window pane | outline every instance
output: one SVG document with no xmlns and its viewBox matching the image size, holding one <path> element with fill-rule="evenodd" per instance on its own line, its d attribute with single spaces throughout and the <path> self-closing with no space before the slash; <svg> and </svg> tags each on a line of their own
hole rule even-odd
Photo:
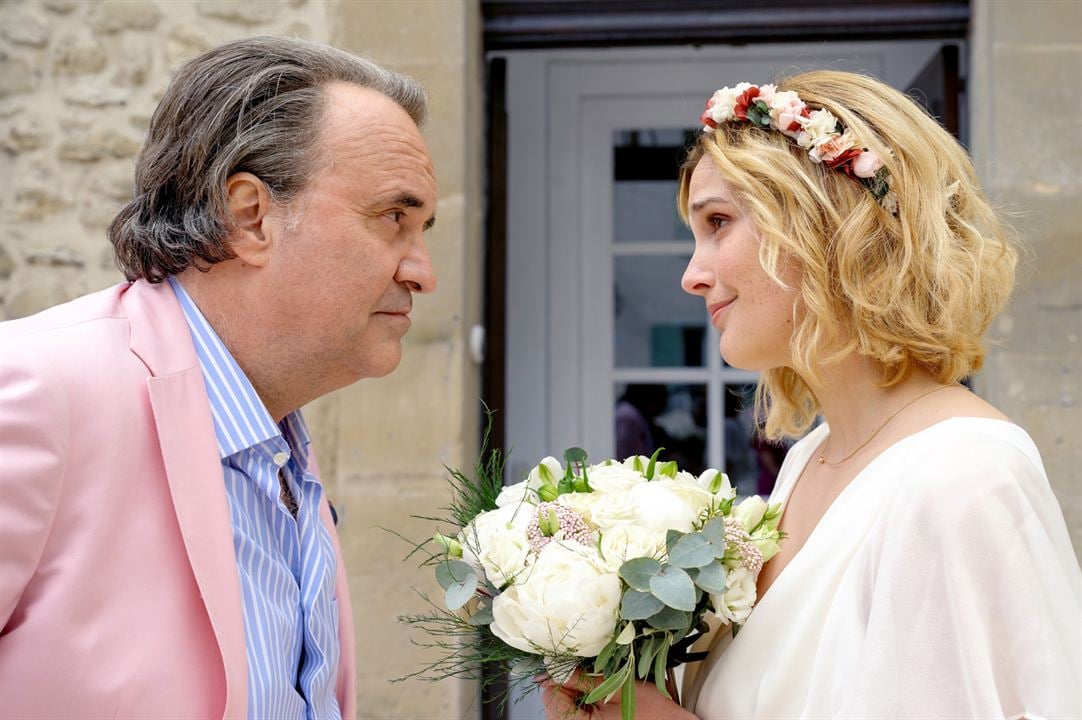
<svg viewBox="0 0 1082 720">
<path fill-rule="evenodd" d="M 706 387 L 700 384 L 617 384 L 615 395 L 619 399 L 615 409 L 616 448 L 615 457 L 620 460 L 635 454 L 650 456 L 659 447 L 665 448 L 658 457 L 664 461 L 675 460 L 681 469 L 698 475 L 706 468 L 706 442 L 707 434 Z"/>
<path fill-rule="evenodd" d="M 693 237 L 680 218 L 676 205 L 679 167 L 694 131 L 675 129 L 635 129 L 615 131 L 613 139 L 614 149 L 613 222 L 614 241 L 618 243 L 628 242 L 689 241 Z"/>
<path fill-rule="evenodd" d="M 754 398 L 755 386 L 750 384 L 727 384 L 723 396 L 724 427 L 723 431 L 724 469 L 740 496 L 757 495 L 767 497 L 773 489 L 778 471 L 790 445 L 786 443 L 773 443 L 755 434 L 754 417 Z"/>
<path fill-rule="evenodd" d="M 679 284 L 689 257 L 674 255 L 670 256 L 618 256 L 614 258 L 614 355 L 616 367 L 704 367 L 707 317 L 702 299 L 684 293 Z"/>
</svg>

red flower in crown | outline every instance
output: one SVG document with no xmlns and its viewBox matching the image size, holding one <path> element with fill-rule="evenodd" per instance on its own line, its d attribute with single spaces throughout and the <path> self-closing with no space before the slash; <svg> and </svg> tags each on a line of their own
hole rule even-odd
<svg viewBox="0 0 1082 720">
<path fill-rule="evenodd" d="M 715 102 L 712 96 L 707 100 L 704 111 L 701 115 L 699 119 L 701 123 L 714 129 L 718 128 L 718 124 L 711 118 L 709 111 L 713 106 Z"/>
<path fill-rule="evenodd" d="M 748 108 L 760 94 L 760 88 L 753 85 L 745 91 L 737 98 L 733 113 L 739 120 L 747 120 L 747 112 Z"/>
<path fill-rule="evenodd" d="M 865 152 L 864 148 L 854 147 L 844 152 L 831 160 L 825 162 L 826 165 L 833 170 L 839 171 L 852 178 L 857 179 L 857 177 L 853 170 L 853 161 Z"/>
</svg>

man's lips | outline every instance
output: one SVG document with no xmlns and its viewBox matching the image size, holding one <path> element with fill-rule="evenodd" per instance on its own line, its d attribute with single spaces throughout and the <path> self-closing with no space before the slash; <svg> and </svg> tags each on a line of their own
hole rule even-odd
<svg viewBox="0 0 1082 720">
<path fill-rule="evenodd" d="M 735 296 L 724 301 L 708 305 L 708 312 L 711 318 L 712 322 L 716 323 L 722 311 L 733 303 L 736 299 Z"/>
</svg>

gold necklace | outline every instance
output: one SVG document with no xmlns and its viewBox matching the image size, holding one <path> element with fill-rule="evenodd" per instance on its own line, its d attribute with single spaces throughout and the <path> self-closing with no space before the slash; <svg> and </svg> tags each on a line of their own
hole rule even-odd
<svg viewBox="0 0 1082 720">
<path fill-rule="evenodd" d="M 840 460 L 835 462 L 827 462 L 825 458 L 826 448 L 818 457 L 818 463 L 835 467 L 839 466 L 851 458 L 870 443 L 887 424 L 903 410 L 920 400 L 929 395 L 940 390 L 951 387 L 956 387 L 957 383 L 956 384 L 940 385 L 920 395 L 904 404 L 888 416 L 879 427 L 877 427 L 869 437 L 849 454 Z M 826 443 L 830 442 L 829 436 Z"/>
</svg>

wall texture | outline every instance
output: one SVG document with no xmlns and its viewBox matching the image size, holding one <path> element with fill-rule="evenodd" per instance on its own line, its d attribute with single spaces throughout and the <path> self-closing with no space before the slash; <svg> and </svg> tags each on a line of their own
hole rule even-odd
<svg viewBox="0 0 1082 720">
<path fill-rule="evenodd" d="M 1082 69 L 1082 47 L 1077 30 L 1082 26 L 1082 4 L 1071 0 L 976 0 L 973 5 L 971 121 L 974 157 L 990 195 L 1009 213 L 1026 247 L 1012 304 L 993 329 L 998 346 L 991 354 L 979 388 L 986 397 L 1029 431 L 1042 453 L 1049 476 L 1064 511 L 1077 553 L 1082 554 L 1082 232 L 1082 148 L 1078 138 L 1082 96 L 1078 89 L 1078 77 Z"/>
<path fill-rule="evenodd" d="M 424 603 L 411 589 L 438 592 L 430 573 L 402 560 L 410 547 L 381 526 L 418 539 L 433 532 L 429 524 L 409 520 L 409 514 L 430 515 L 447 500 L 442 464 L 461 466 L 473 461 L 478 424 L 478 372 L 467 358 L 464 339 L 470 324 L 478 321 L 480 300 L 481 107 L 479 13 L 473 0 L 3 0 L 0 15 L 0 319 L 20 317 L 122 280 L 112 261 L 104 228 L 131 195 L 134 162 L 155 106 L 173 70 L 184 61 L 217 44 L 252 34 L 288 34 L 334 44 L 415 76 L 429 89 L 431 117 L 425 131 L 436 168 L 439 192 L 438 221 L 429 238 L 440 287 L 435 295 L 418 299 L 401 367 L 388 378 L 366 381 L 314 403 L 306 411 L 328 493 L 341 513 L 340 532 L 350 576 L 359 652 L 359 705 L 362 718 L 452 718 L 472 716 L 473 687 L 459 683 L 387 682 L 418 668 L 427 655 L 411 645 L 408 632 L 396 622 L 398 614 L 423 611 Z"/>
</svg>

